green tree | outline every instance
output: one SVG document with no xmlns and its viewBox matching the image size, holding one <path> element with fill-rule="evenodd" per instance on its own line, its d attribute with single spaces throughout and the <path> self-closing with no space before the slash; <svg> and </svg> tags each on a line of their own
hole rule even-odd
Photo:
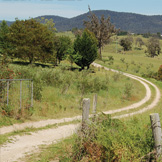
<svg viewBox="0 0 162 162">
<path fill-rule="evenodd" d="M 36 19 L 37 21 L 45 25 L 45 27 L 46 25 L 48 29 L 54 33 L 56 32 L 55 23 L 54 23 L 52 18 L 50 19 L 46 19 L 43 17 Z"/>
<path fill-rule="evenodd" d="M 94 34 L 86 29 L 83 33 L 82 36 L 78 36 L 74 42 L 74 46 L 73 57 L 75 63 L 83 69 L 87 66 L 87 70 L 88 69 L 90 65 L 97 57 L 97 41 Z"/>
<path fill-rule="evenodd" d="M 161 49 L 159 39 L 153 37 L 149 39 L 146 46 L 147 46 L 147 51 L 145 52 L 149 53 L 146 55 L 149 57 L 154 57 L 159 55 L 161 51 Z"/>
<path fill-rule="evenodd" d="M 10 50 L 10 54 L 14 57 L 25 60 L 29 60 L 30 63 L 34 63 L 32 62 L 39 60 L 37 61 L 45 62 L 52 59 L 54 51 L 53 33 L 52 35 L 52 33 L 47 27 L 33 19 L 29 19 L 31 20 L 16 20 L 15 23 L 12 24 L 10 28 L 10 33 L 8 38 L 12 45 L 13 50 Z"/>
<path fill-rule="evenodd" d="M 84 24 L 87 29 L 94 33 L 96 38 L 98 41 L 98 46 L 101 60 L 102 58 L 101 50 L 104 45 L 108 43 L 109 43 L 110 39 L 111 36 L 115 33 L 116 33 L 117 30 L 115 29 L 114 25 L 112 25 L 110 21 L 110 17 L 109 17 L 106 19 L 105 19 L 103 14 L 101 17 L 101 19 L 100 19 L 94 14 L 92 12 L 89 7 L 90 16 L 87 17 L 91 20 L 87 21 L 84 21 Z"/>
<path fill-rule="evenodd" d="M 7 49 L 10 47 L 9 42 L 7 38 L 7 36 L 9 32 L 9 28 L 6 21 L 3 20 L 0 24 L 0 52 L 1 54 L 5 54 Z"/>
<path fill-rule="evenodd" d="M 129 37 L 127 37 L 120 40 L 120 45 L 123 47 L 124 51 L 128 51 L 132 49 L 132 42 Z"/>
<path fill-rule="evenodd" d="M 138 37 L 137 39 L 136 37 L 136 45 L 141 48 L 142 46 L 143 44 L 144 46 L 144 43 L 142 39 Z"/>
<path fill-rule="evenodd" d="M 68 48 L 70 48 L 70 47 L 72 44 L 71 39 L 67 36 L 60 36 L 59 38 L 58 36 L 56 40 L 55 38 L 54 45 L 55 43 L 56 57 L 59 62 L 59 63 L 66 58 L 66 56 Z"/>
</svg>

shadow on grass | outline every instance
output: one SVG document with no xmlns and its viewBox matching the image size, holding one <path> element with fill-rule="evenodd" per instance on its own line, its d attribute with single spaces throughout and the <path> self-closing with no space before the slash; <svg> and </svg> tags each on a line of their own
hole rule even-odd
<svg viewBox="0 0 162 162">
<path fill-rule="evenodd" d="M 12 64 L 22 65 L 26 66 L 31 64 L 29 62 L 17 61 L 13 61 Z M 52 67 L 50 65 L 46 65 L 41 63 L 34 63 L 31 65 L 38 66 L 36 67 L 41 66 L 43 68 L 48 67 Z"/>
<path fill-rule="evenodd" d="M 37 67 L 41 66 L 43 68 L 47 67 L 50 68 L 60 67 L 61 69 L 73 71 L 78 70 L 79 70 L 81 69 L 77 67 L 65 66 L 67 67 L 60 65 L 62 64 L 56 65 L 54 65 L 50 64 L 52 65 L 48 65 L 41 63 L 34 63 L 30 65 L 32 65 Z M 27 66 L 31 64 L 29 62 L 19 61 L 13 61 L 12 64 L 20 65 L 25 66 Z"/>
</svg>

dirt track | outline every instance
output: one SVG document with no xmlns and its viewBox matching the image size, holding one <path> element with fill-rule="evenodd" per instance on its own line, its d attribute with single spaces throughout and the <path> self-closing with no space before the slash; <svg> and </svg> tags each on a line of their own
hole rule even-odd
<svg viewBox="0 0 162 162">
<path fill-rule="evenodd" d="M 6 143 L 8 144 L 2 146 L 0 152 L 0 162 L 10 162 L 15 161 L 24 156 L 25 153 L 29 153 L 35 151 L 33 150 L 37 150 L 38 146 L 42 144 L 49 144 L 55 142 L 62 139 L 62 138 L 67 137 L 73 134 L 79 126 L 80 125 L 76 125 L 70 124 L 72 125 L 61 126 L 57 128 L 44 130 L 33 133 L 30 134 L 32 135 L 16 136 L 12 138 L 14 138 L 14 142 L 10 143 Z M 152 85 L 155 89 L 156 91 L 156 95 L 153 101 L 149 106 L 145 107 L 140 110 L 133 113 L 121 115 L 122 116 L 116 116 L 116 118 L 121 118 L 131 116 L 137 114 L 142 113 L 152 108 L 157 105 L 160 99 L 160 92 L 156 85 L 155 85 L 148 81 L 140 77 L 139 77 L 125 73 L 122 74 L 138 81 L 145 86 L 146 90 L 146 96 L 139 102 L 129 106 L 117 110 L 113 110 L 105 112 L 103 113 L 109 114 L 137 108 L 147 102 L 151 97 L 151 91 L 148 85 L 148 84 Z M 16 130 L 22 129 L 25 127 L 42 127 L 46 125 L 58 123 L 64 123 L 62 122 L 72 121 L 76 119 L 81 119 L 81 116 L 76 116 L 78 117 L 59 119 L 61 120 L 49 120 L 37 122 L 20 124 L 16 124 L 13 126 L 8 127 L 4 127 L 0 129 L 0 134 L 4 134 L 11 131 Z M 94 63 L 93 65 L 98 67 L 102 66 Z M 111 69 L 105 68 L 106 70 L 110 70 Z M 111 71 L 118 72 L 114 70 L 113 70 Z"/>
</svg>

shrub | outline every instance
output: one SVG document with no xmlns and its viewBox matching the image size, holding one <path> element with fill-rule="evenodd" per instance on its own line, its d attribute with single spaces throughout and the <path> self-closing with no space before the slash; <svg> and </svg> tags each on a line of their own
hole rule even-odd
<svg viewBox="0 0 162 162">
<path fill-rule="evenodd" d="M 124 38 L 120 40 L 120 45 L 123 47 L 124 51 L 128 51 L 132 49 L 132 40 L 131 40 L 127 37 L 128 38 Z"/>
<path fill-rule="evenodd" d="M 158 73 L 158 80 L 162 81 L 162 64 L 159 68 Z"/>
</svg>

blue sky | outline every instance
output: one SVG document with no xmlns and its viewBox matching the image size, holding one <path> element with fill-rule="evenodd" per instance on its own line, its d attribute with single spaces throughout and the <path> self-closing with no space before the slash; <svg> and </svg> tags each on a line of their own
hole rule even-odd
<svg viewBox="0 0 162 162">
<path fill-rule="evenodd" d="M 16 17 L 17 18 L 22 19 L 27 19 L 31 17 L 33 18 L 38 16 L 47 15 L 57 15 L 70 18 L 84 13 L 89 11 L 88 10 L 88 5 L 90 5 L 91 9 L 94 10 L 98 10 L 102 9 L 107 10 L 122 12 L 129 12 L 142 14 L 149 15 L 162 15 L 162 0 L 0 0 L 0 20 L 5 20 L 14 21 Z"/>
</svg>

